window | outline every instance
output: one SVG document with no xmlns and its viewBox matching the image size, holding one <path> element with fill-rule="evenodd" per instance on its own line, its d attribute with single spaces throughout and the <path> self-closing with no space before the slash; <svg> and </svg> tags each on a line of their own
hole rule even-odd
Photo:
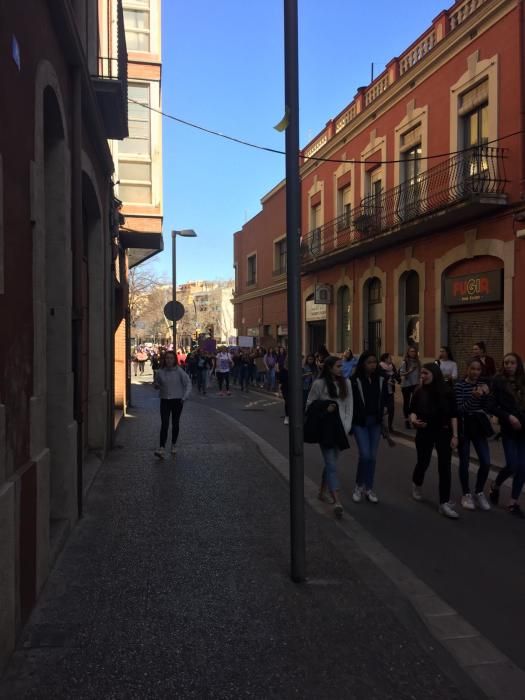
<svg viewBox="0 0 525 700">
<path fill-rule="evenodd" d="M 287 269 L 287 242 L 285 238 L 281 240 L 276 242 L 274 252 L 274 262 L 275 266 L 274 270 L 275 274 L 284 274 Z"/>
<path fill-rule="evenodd" d="M 349 228 L 351 224 L 351 186 L 346 187 L 338 190 L 338 219 L 337 226 L 338 230 L 343 230 Z"/>
<path fill-rule="evenodd" d="M 314 255 L 319 254 L 321 250 L 321 230 L 320 226 L 321 216 L 321 206 L 320 204 L 311 208 L 311 224 L 310 247 L 310 252 Z"/>
<path fill-rule="evenodd" d="M 248 257 L 247 262 L 247 285 L 254 285 L 256 282 L 256 260 L 257 256 L 255 254 Z"/>
<path fill-rule="evenodd" d="M 420 210 L 421 193 L 420 190 L 421 177 L 420 173 L 421 169 L 421 154 L 422 156 L 421 142 L 412 146 L 407 150 L 402 153 L 402 186 L 400 192 L 400 199 L 398 213 L 401 220 L 408 220 L 413 218 L 419 214 Z"/>
<path fill-rule="evenodd" d="M 488 173 L 489 167 L 486 146 L 489 140 L 488 80 L 485 80 L 470 90 L 462 94 L 459 101 L 459 112 L 461 120 L 463 147 L 470 150 L 465 153 L 464 170 L 464 177 L 471 189 L 476 189 L 476 182 Z"/>
<path fill-rule="evenodd" d="M 413 346 L 419 347 L 420 336 L 419 293 L 419 277 L 418 273 L 412 270 L 405 274 L 400 280 L 400 284 L 401 328 L 399 353 L 404 354 L 406 347 Z"/>
<path fill-rule="evenodd" d="M 124 9 L 124 19 L 127 49 L 133 51 L 150 52 L 150 19 L 149 0 L 133 0 L 133 2 L 126 2 Z"/>
<path fill-rule="evenodd" d="M 119 143 L 119 196 L 124 202 L 142 204 L 150 204 L 152 200 L 151 130 L 150 111 L 146 108 L 150 102 L 150 86 L 146 84 L 129 84 L 129 97 L 136 102 L 129 102 L 129 137 Z"/>
<path fill-rule="evenodd" d="M 338 289 L 337 300 L 338 330 L 338 351 L 342 352 L 349 348 L 351 344 L 351 336 L 350 291 L 347 285 Z"/>
</svg>

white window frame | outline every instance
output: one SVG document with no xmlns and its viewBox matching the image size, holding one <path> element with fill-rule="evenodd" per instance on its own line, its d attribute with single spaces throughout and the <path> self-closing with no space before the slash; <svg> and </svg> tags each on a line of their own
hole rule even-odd
<svg viewBox="0 0 525 700">
<path fill-rule="evenodd" d="M 151 112 L 149 113 L 149 154 L 136 154 L 123 152 L 119 146 L 118 164 L 119 172 L 119 180 L 121 185 L 128 186 L 145 187 L 149 188 L 150 194 L 149 201 L 143 202 L 139 202 L 127 199 L 121 195 L 121 191 L 119 186 L 119 196 L 125 204 L 135 204 L 139 206 L 151 206 L 154 202 L 154 194 L 153 179 L 154 181 L 153 145 L 152 141 L 153 135 Z M 148 164 L 150 167 L 150 180 L 136 180 L 122 179 L 120 176 L 120 163 L 131 163 Z M 130 85 L 144 86 L 148 86 L 148 106 L 151 105 L 152 85 L 147 81 L 130 81 Z"/>
<path fill-rule="evenodd" d="M 123 3 L 123 10 L 137 11 L 146 12 L 148 15 L 148 29 L 138 29 L 125 27 L 126 34 L 147 35 L 148 39 L 148 48 L 146 51 L 138 49 L 127 49 L 130 51 L 138 53 L 152 53 L 152 25 L 153 15 L 151 5 L 151 0 L 147 3 L 147 7 L 138 0 L 125 0 Z"/>
</svg>

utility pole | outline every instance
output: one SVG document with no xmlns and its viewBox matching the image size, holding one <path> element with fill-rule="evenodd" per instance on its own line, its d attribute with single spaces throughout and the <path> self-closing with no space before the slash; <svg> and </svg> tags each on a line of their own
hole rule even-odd
<svg viewBox="0 0 525 700">
<path fill-rule="evenodd" d="M 288 121 L 286 129 L 286 202 L 287 252 L 287 302 L 288 324 L 288 362 L 290 410 L 289 445 L 291 548 L 291 577 L 294 582 L 304 582 L 306 578 L 305 545 L 303 416 L 301 330 L 302 325 L 301 302 L 300 240 L 301 230 L 301 188 L 299 162 L 298 17 L 297 0 L 284 0 L 285 80 L 285 104 Z"/>
</svg>

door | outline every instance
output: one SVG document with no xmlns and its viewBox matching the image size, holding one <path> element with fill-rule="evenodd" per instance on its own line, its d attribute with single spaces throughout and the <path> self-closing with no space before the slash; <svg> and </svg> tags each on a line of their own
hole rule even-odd
<svg viewBox="0 0 525 700">
<path fill-rule="evenodd" d="M 377 320 L 375 321 L 369 321 L 368 326 L 368 340 L 366 344 L 365 350 L 369 350 L 379 357 L 381 353 L 382 337 L 382 320 Z"/>
</svg>

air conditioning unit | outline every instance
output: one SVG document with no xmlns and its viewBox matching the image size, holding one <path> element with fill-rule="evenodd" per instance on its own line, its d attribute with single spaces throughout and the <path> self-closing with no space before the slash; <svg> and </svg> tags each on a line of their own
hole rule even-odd
<svg viewBox="0 0 525 700">
<path fill-rule="evenodd" d="M 314 304 L 332 304 L 333 296 L 333 289 L 332 285 L 326 284 L 320 284 L 316 286 L 314 296 Z"/>
</svg>

